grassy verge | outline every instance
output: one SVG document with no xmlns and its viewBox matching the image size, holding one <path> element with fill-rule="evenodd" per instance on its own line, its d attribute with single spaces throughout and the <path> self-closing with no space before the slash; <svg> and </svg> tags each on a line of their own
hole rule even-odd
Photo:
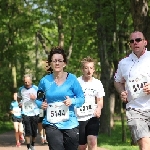
<svg viewBox="0 0 150 150">
<path fill-rule="evenodd" d="M 8 121 L 4 122 L 0 121 L 0 134 L 10 131 L 14 129 L 13 127 L 13 123 L 10 121 Z"/>
<path fill-rule="evenodd" d="M 99 134 L 98 141 L 98 146 L 105 148 L 109 150 L 139 150 L 138 146 L 131 146 L 130 135 L 130 133 L 128 128 L 126 125 L 126 142 L 122 142 L 122 130 L 121 123 L 120 121 L 116 121 L 115 124 L 115 126 L 113 130 L 112 128 L 111 135 L 112 136 L 109 136 L 105 134 Z"/>
</svg>

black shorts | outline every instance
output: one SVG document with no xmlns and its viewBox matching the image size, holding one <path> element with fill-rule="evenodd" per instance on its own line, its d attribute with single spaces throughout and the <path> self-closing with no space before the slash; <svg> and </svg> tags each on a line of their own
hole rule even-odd
<svg viewBox="0 0 150 150">
<path fill-rule="evenodd" d="M 57 127 L 49 125 L 44 125 L 45 129 L 46 137 L 48 143 L 49 149 L 56 150 L 77 150 L 79 145 L 79 131 L 78 127 L 71 129 L 58 129 Z"/>
<path fill-rule="evenodd" d="M 85 121 L 79 121 L 79 145 L 85 145 L 87 142 L 87 136 L 90 135 L 98 136 L 99 128 L 99 118 L 95 117 L 90 118 L 89 120 Z"/>
<path fill-rule="evenodd" d="M 45 117 L 39 117 L 38 123 L 42 123 L 42 122 L 44 118 Z"/>
<path fill-rule="evenodd" d="M 14 122 L 20 122 L 18 123 L 22 122 L 23 119 L 22 118 L 18 118 L 14 116 L 12 118 L 13 123 Z"/>
<path fill-rule="evenodd" d="M 37 135 L 38 124 L 39 116 L 29 116 L 23 115 L 23 122 L 25 130 L 25 136 L 29 136 L 36 137 Z"/>
</svg>

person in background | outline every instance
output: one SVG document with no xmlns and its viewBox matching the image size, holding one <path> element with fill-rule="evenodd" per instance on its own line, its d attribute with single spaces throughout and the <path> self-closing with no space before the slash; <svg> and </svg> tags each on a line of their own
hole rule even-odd
<svg viewBox="0 0 150 150">
<path fill-rule="evenodd" d="M 93 77 L 93 74 L 95 70 L 95 64 L 94 60 L 90 57 L 88 56 L 81 61 L 82 71 L 83 75 L 77 78 L 84 92 L 85 100 L 84 106 L 83 104 L 82 107 L 76 109 L 76 113 L 78 117 L 79 125 L 79 150 L 86 150 L 86 149 L 88 145 L 88 150 L 97 150 L 97 139 L 99 128 L 99 118 L 101 114 L 101 110 L 103 107 L 103 96 L 105 96 L 105 94 L 103 86 L 100 80 L 97 79 Z"/>
<path fill-rule="evenodd" d="M 39 115 L 38 128 L 38 133 L 40 134 L 41 140 L 41 144 L 44 145 L 42 144 L 47 144 L 48 143 L 46 139 L 45 129 L 43 128 L 42 123 L 44 116 L 44 110 L 43 109 L 39 109 L 40 113 Z"/>
<path fill-rule="evenodd" d="M 25 133 L 25 137 L 27 146 L 27 150 L 35 150 L 34 146 L 35 142 L 35 139 L 37 135 L 38 126 L 39 114 L 39 109 L 36 104 L 35 101 L 36 100 L 38 87 L 37 86 L 32 84 L 32 76 L 28 74 L 26 74 L 23 79 L 24 83 L 24 85 L 23 86 L 19 88 L 18 95 L 18 99 L 21 100 L 22 100 L 20 106 L 21 104 L 22 109 L 23 119 Z"/>
<path fill-rule="evenodd" d="M 127 57 L 123 59 L 119 62 L 117 71 L 114 77 L 114 85 L 121 97 L 121 100 L 126 103 L 126 109 L 127 123 L 131 131 L 132 138 L 135 144 L 135 142 L 137 142 L 140 150 L 150 150 L 150 120 L 149 122 L 150 114 L 150 52 L 146 50 L 147 41 L 144 36 L 142 32 L 138 31 L 137 31 L 130 33 L 129 41 L 130 47 L 132 51 L 132 53 Z"/>
<path fill-rule="evenodd" d="M 24 143 L 25 141 L 23 134 L 23 127 L 22 120 L 21 107 L 20 109 L 18 104 L 17 97 L 17 93 L 14 93 L 13 100 L 10 105 L 10 112 L 12 115 L 12 119 L 14 126 L 15 133 L 16 143 L 16 147 L 21 147 L 21 143 Z"/>
<path fill-rule="evenodd" d="M 37 99 L 36 102 L 40 109 L 41 108 L 42 108 L 46 110 L 46 114 L 44 118 L 42 123 L 45 129 L 46 133 L 46 137 L 48 144 L 50 150 L 77 150 L 79 144 L 78 143 L 79 135 L 78 124 L 79 126 L 77 119 L 74 109 L 76 107 L 81 107 L 84 102 L 84 94 L 82 89 L 78 81 L 76 76 L 70 73 L 64 71 L 65 66 L 66 68 L 67 63 L 67 59 L 66 55 L 64 51 L 61 47 L 54 47 L 50 52 L 49 56 L 48 57 L 48 61 L 51 68 L 52 73 L 45 76 L 40 80 L 38 87 L 39 90 L 42 90 L 46 100 L 44 102 L 40 99 Z"/>
</svg>

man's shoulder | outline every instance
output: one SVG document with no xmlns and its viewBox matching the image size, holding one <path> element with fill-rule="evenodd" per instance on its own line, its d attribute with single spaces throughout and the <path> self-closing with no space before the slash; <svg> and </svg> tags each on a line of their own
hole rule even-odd
<svg viewBox="0 0 150 150">
<path fill-rule="evenodd" d="M 36 85 L 32 85 L 32 88 L 36 90 L 38 90 L 38 87 Z"/>
<path fill-rule="evenodd" d="M 77 77 L 78 81 L 81 81 L 82 80 L 82 76 L 78 76 L 80 77 Z"/>
<path fill-rule="evenodd" d="M 21 90 L 25 88 L 24 85 L 20 87 L 19 86 L 19 90 Z"/>
<path fill-rule="evenodd" d="M 131 54 L 129 55 L 128 55 L 123 58 L 118 62 L 121 63 L 127 63 L 133 60 L 131 59 L 132 55 L 133 54 Z"/>
</svg>

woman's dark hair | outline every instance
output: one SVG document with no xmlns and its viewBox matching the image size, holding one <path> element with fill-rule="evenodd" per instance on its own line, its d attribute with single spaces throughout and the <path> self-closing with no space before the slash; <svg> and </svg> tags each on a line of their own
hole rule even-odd
<svg viewBox="0 0 150 150">
<path fill-rule="evenodd" d="M 48 65 L 50 65 L 50 63 L 52 60 L 52 56 L 55 54 L 61 54 L 63 57 L 65 63 L 67 63 L 67 57 L 64 51 L 65 50 L 60 47 L 58 45 L 57 47 L 53 47 L 50 52 L 48 56 Z M 46 71 L 49 73 L 53 73 L 53 71 L 51 67 Z"/>
<path fill-rule="evenodd" d="M 67 64 L 67 59 L 66 55 L 64 51 L 61 47 L 57 46 L 59 47 L 53 47 L 50 52 L 48 56 L 48 63 L 49 63 L 53 60 L 51 60 L 53 55 L 56 54 L 61 54 L 63 56 L 65 64 L 66 62 Z"/>
</svg>

